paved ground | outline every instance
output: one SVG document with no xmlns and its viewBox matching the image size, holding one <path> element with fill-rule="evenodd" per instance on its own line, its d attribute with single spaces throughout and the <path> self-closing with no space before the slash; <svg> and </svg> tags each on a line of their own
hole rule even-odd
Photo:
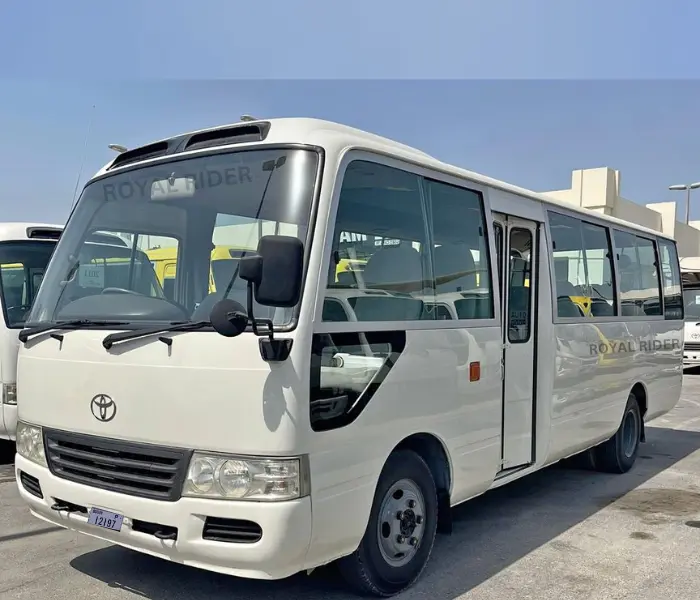
<svg viewBox="0 0 700 600">
<path fill-rule="evenodd" d="M 562 600 L 575 599 L 696 600 L 700 593 L 700 393 L 700 375 L 688 375 L 684 385 L 684 398 L 674 411 L 651 426 L 639 460 L 633 471 L 623 476 L 612 476 L 556 467 L 486 495 L 456 510 L 455 532 L 451 538 L 441 538 L 422 582 L 402 597 L 454 600 Z M 259 600 L 349 598 L 330 569 L 316 571 L 311 577 L 299 576 L 283 582 L 253 582 L 210 574 L 114 547 L 52 527 L 32 518 L 19 500 L 13 481 L 8 481 L 11 464 L 0 465 L 0 596 L 15 600 L 144 600 Z"/>
</svg>

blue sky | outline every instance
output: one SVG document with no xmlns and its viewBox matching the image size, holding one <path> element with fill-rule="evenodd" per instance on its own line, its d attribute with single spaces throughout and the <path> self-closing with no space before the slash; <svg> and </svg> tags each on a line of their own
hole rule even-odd
<svg viewBox="0 0 700 600">
<path fill-rule="evenodd" d="M 237 120 L 242 112 L 262 116 L 314 116 L 341 121 L 413 144 L 447 161 L 537 190 L 568 188 L 572 169 L 605 166 L 621 169 L 624 196 L 641 203 L 674 199 L 668 184 L 700 180 L 700 64 L 696 62 L 697 45 L 684 29 L 700 18 L 700 4 L 691 0 L 660 3 L 647 1 L 486 0 L 419 3 L 415 0 L 339 3 L 307 1 L 254 4 L 220 0 L 99 3 L 68 0 L 60 3 L 37 0 L 21 4 L 8 2 L 0 7 L 0 159 L 2 219 L 61 221 L 68 215 L 89 119 L 93 117 L 81 183 L 111 157 L 106 145 L 112 142 L 132 146 L 180 132 Z M 700 193 L 690 216 L 700 220 Z"/>
</svg>

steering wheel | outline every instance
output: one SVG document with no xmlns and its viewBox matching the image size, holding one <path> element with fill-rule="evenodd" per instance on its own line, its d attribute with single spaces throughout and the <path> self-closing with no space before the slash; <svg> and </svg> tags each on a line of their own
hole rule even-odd
<svg viewBox="0 0 700 600">
<path fill-rule="evenodd" d="M 123 288 L 113 287 L 107 287 L 102 290 L 100 294 L 115 293 L 127 294 L 136 295 L 143 295 L 138 292 L 131 290 Z"/>
</svg>

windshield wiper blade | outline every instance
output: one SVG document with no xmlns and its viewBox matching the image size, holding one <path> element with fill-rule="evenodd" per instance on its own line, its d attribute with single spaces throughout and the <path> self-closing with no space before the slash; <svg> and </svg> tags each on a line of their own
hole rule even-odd
<svg viewBox="0 0 700 600">
<path fill-rule="evenodd" d="M 200 329 L 211 325 L 211 321 L 199 321 L 193 322 L 190 321 L 186 322 L 177 322 L 158 327 L 150 328 L 146 328 L 110 334 L 105 337 L 102 342 L 103 347 L 108 351 L 115 343 L 155 334 L 169 332 L 186 331 Z"/>
<path fill-rule="evenodd" d="M 25 343 L 30 337 L 56 329 L 71 329 L 90 326 L 108 326 L 112 325 L 117 326 L 128 324 L 124 321 L 93 320 L 87 319 L 75 319 L 77 320 L 62 321 L 54 323 L 47 323 L 26 328 L 21 330 L 18 336 L 21 342 Z"/>
</svg>

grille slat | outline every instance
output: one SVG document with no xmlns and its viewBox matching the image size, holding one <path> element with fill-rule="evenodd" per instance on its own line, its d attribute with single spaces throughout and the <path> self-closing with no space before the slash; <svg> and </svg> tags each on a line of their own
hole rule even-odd
<svg viewBox="0 0 700 600">
<path fill-rule="evenodd" d="M 693 351 L 700 351 L 700 342 L 688 342 L 684 343 L 684 350 Z"/>
<path fill-rule="evenodd" d="M 66 470 L 94 475 L 99 478 L 112 478 L 116 480 L 122 480 L 138 484 L 168 487 L 172 485 L 174 478 L 174 474 L 168 478 L 157 478 L 121 470 L 106 469 L 90 465 L 61 458 L 60 455 L 53 457 L 54 465 Z"/>
<path fill-rule="evenodd" d="M 144 470 L 168 474 L 177 474 L 177 465 L 162 464 L 153 462 L 149 463 L 144 463 L 141 461 L 119 457 L 112 454 L 108 455 L 98 453 L 69 447 L 64 444 L 60 446 L 60 453 L 65 456 L 97 463 L 101 464 L 108 467 L 120 467 L 126 469 L 133 469 Z"/>
<path fill-rule="evenodd" d="M 38 479 L 22 471 L 20 471 L 19 475 L 22 485 L 27 492 L 41 499 L 45 498 L 41 489 L 40 483 Z"/>
<path fill-rule="evenodd" d="M 180 498 L 182 485 L 192 451 L 142 444 L 138 444 L 86 435 L 47 430 L 45 434 L 45 446 L 48 465 L 54 475 L 77 483 L 130 495 L 174 502 Z"/>
</svg>

